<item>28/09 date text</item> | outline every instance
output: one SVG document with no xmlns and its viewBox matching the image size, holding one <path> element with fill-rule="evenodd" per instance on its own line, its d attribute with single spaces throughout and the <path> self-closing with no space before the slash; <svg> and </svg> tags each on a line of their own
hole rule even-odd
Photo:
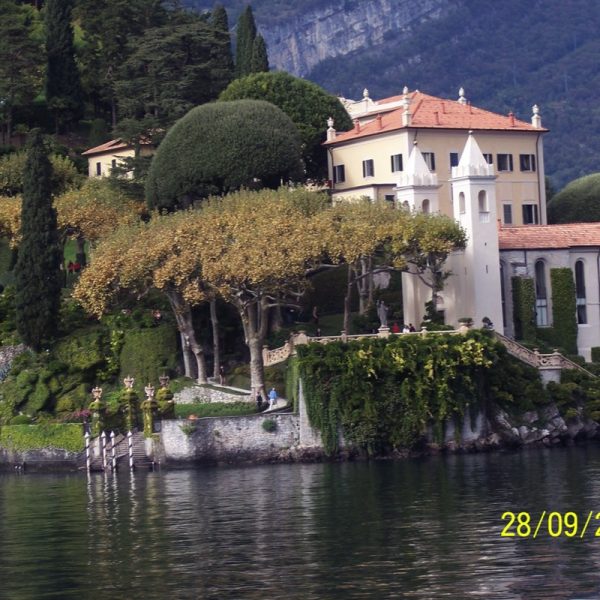
<svg viewBox="0 0 600 600">
<path fill-rule="evenodd" d="M 508 511 L 503 513 L 501 519 L 507 523 L 502 530 L 501 537 L 531 538 L 535 539 L 539 535 L 545 535 L 555 538 L 561 537 L 574 538 L 583 538 L 587 535 L 600 538 L 600 512 L 591 511 L 581 516 L 574 512 L 543 511 L 539 516 L 534 516 L 527 512 L 514 512 Z"/>
</svg>

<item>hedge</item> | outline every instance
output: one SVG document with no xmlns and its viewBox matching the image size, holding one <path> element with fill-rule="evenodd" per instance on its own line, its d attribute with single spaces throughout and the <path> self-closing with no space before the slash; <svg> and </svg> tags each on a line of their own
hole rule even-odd
<svg viewBox="0 0 600 600">
<path fill-rule="evenodd" d="M 530 277 L 524 277 L 514 276 L 512 280 L 513 316 L 516 339 L 528 341 L 534 341 L 536 337 L 535 306 L 535 289 L 534 280 Z"/>
<path fill-rule="evenodd" d="M 10 450 L 17 451 L 39 450 L 48 448 L 66 450 L 72 452 L 79 452 L 83 450 L 85 445 L 82 424 L 49 424 L 1 426 L 0 431 L 0 447 Z"/>
</svg>

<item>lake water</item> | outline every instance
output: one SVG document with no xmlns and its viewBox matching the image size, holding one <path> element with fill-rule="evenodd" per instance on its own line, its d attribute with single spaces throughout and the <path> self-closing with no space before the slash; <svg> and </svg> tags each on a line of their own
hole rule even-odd
<svg viewBox="0 0 600 600">
<path fill-rule="evenodd" d="M 551 599 L 600 598 L 600 537 L 593 537 L 600 524 L 594 514 L 600 510 L 600 450 L 599 446 L 518 453 L 439 457 L 411 461 L 223 468 L 117 475 L 0 475 L 0 599 L 55 599 L 288 599 L 408 598 L 413 599 Z M 593 510 L 594 518 L 584 538 L 550 537 L 545 524 L 536 538 L 502 538 L 504 511 L 529 511 L 536 518 L 544 511 L 575 512 L 584 518 Z"/>
</svg>

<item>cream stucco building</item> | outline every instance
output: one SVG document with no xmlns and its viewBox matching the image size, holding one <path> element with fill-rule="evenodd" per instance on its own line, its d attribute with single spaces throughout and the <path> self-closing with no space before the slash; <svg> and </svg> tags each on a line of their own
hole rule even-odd
<svg viewBox="0 0 600 600">
<path fill-rule="evenodd" d="M 542 260 L 547 274 L 552 267 L 572 267 L 580 294 L 582 277 L 597 289 L 600 275 L 599 262 L 590 258 L 600 247 L 600 224 L 594 226 L 597 235 L 590 237 L 590 245 L 580 246 L 552 242 L 558 226 L 547 226 L 543 145 L 543 136 L 547 131 L 542 125 L 538 107 L 534 106 L 530 123 L 520 120 L 512 114 L 500 115 L 471 106 L 461 88 L 456 101 L 435 97 L 405 88 L 402 95 L 378 101 L 371 100 L 366 90 L 361 101 L 341 100 L 354 121 L 354 129 L 339 134 L 329 120 L 326 143 L 333 200 L 342 200 L 361 197 L 393 203 L 396 207 L 425 212 L 439 212 L 454 217 L 466 231 L 468 240 L 465 250 L 453 253 L 447 261 L 452 274 L 437 300 L 437 309 L 443 312 L 447 323 L 454 324 L 462 317 L 471 317 L 477 325 L 487 316 L 497 329 L 509 335 L 513 334 L 510 281 L 512 276 L 535 276 Z M 589 360 L 591 347 L 600 345 L 600 299 L 591 287 L 586 300 L 589 307 L 583 323 L 583 309 L 578 309 L 580 352 Z M 406 273 L 403 277 L 404 318 L 406 322 L 419 323 L 423 318 L 425 302 L 431 298 L 431 290 L 422 284 L 416 276 Z M 538 309 L 538 326 L 551 326 L 551 306 L 542 307 L 540 298 Z M 526 261 L 521 253 L 534 250 L 528 237 L 543 230 L 544 241 Z M 506 234 L 498 232 L 511 231 L 512 246 L 507 247 Z M 584 302 L 578 297 L 578 307 Z"/>
<path fill-rule="evenodd" d="M 98 177 L 109 176 L 113 168 L 122 163 L 123 159 L 135 157 L 135 151 L 134 146 L 118 138 L 116 138 L 96 147 L 89 149 L 81 154 L 88 159 L 88 177 Z M 149 142 L 142 142 L 140 149 L 141 156 L 151 156 L 154 152 L 154 146 Z"/>
</svg>

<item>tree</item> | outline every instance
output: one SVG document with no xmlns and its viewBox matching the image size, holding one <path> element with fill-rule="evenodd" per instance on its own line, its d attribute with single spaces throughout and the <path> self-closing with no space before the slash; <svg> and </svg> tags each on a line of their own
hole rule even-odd
<svg viewBox="0 0 600 600">
<path fill-rule="evenodd" d="M 216 43 L 214 53 L 213 76 L 215 76 L 224 83 L 224 87 L 230 83 L 234 75 L 234 68 L 231 45 L 231 38 L 229 30 L 229 23 L 227 13 L 224 7 L 219 4 L 213 10 L 210 21 L 214 30 L 214 34 Z"/>
<path fill-rule="evenodd" d="M 327 151 L 322 145 L 326 138 L 327 119 L 332 116 L 337 130 L 348 130 L 352 128 L 352 122 L 344 108 L 336 97 L 327 93 L 317 85 L 283 72 L 268 72 L 255 74 L 233 81 L 222 93 L 218 99 L 226 101 L 245 99 L 264 100 L 276 105 L 287 114 L 297 127 L 302 141 L 302 154 L 305 165 L 307 177 L 320 180 L 327 178 Z"/>
<path fill-rule="evenodd" d="M 75 60 L 75 53 L 73 39 L 73 28 L 71 24 L 71 16 L 73 4 L 73 0 L 48 0 L 45 7 L 46 13 L 46 49 L 47 59 L 46 82 L 46 99 L 50 110 L 54 115 L 57 132 L 76 121 L 83 115 L 83 93 L 81 87 L 80 76 Z"/>
<path fill-rule="evenodd" d="M 460 225 L 453 219 L 445 215 L 425 213 L 414 213 L 409 221 L 402 223 L 398 221 L 389 223 L 387 233 L 386 250 L 391 265 L 397 268 L 408 268 L 408 272 L 415 275 L 432 290 L 432 308 L 437 305 L 436 300 L 438 292 L 442 291 L 446 280 L 452 273 L 444 269 L 444 265 L 450 253 L 455 250 L 464 249 L 467 241 L 466 234 Z"/>
<path fill-rule="evenodd" d="M 203 349 L 196 336 L 192 320 L 192 307 L 211 298 L 202 279 L 202 264 L 198 257 L 189 255 L 196 238 L 205 234 L 202 229 L 203 223 L 194 212 L 181 212 L 164 216 L 155 215 L 149 223 L 123 226 L 99 243 L 92 255 L 91 263 L 82 273 L 73 294 L 86 310 L 98 317 L 117 304 L 124 294 L 134 294 L 139 297 L 147 293 L 151 289 L 157 289 L 165 293 L 172 308 L 181 335 L 186 377 L 196 375 L 199 382 L 206 382 L 206 367 Z M 195 360 L 196 369 L 194 374 L 189 358 L 190 351 Z"/>
<path fill-rule="evenodd" d="M 62 256 L 58 240 L 56 214 L 52 206 L 51 189 L 51 167 L 40 131 L 35 130 L 32 135 L 27 162 L 25 168 L 21 228 L 21 242 L 15 269 L 16 287 L 16 317 L 17 329 L 26 344 L 39 351 L 44 342 L 52 338 L 56 330 L 62 284 L 60 268 Z"/>
<path fill-rule="evenodd" d="M 113 128 L 117 125 L 118 111 L 115 83 L 118 69 L 130 56 L 147 29 L 163 25 L 167 18 L 167 12 L 159 0 L 109 0 L 101 3 L 96 0 L 77 0 L 77 14 L 84 30 L 82 56 L 82 77 L 86 89 L 94 104 L 96 114 L 103 114 L 108 106 L 110 113 L 110 120 Z"/>
<path fill-rule="evenodd" d="M 40 58 L 41 54 L 39 44 L 33 39 L 34 17 L 34 11 L 28 7 L 18 6 L 11 0 L 0 0 L 0 116 L 4 125 L 0 139 L 5 145 L 9 145 L 13 129 L 15 109 L 21 107 L 31 101 L 35 96 L 39 81 L 41 71 Z"/>
<path fill-rule="evenodd" d="M 256 37 L 257 31 L 255 22 L 251 6 L 249 4 L 241 14 L 237 23 L 236 58 L 236 63 L 235 68 L 237 77 L 243 77 L 252 73 L 252 61 L 254 45 L 254 41 Z"/>
<path fill-rule="evenodd" d="M 589 222 L 600 221 L 600 173 L 596 173 L 571 181 L 565 188 L 556 194 L 548 204 L 548 222 L 554 224 L 560 223 Z"/>
<path fill-rule="evenodd" d="M 251 64 L 250 72 L 252 73 L 269 72 L 269 67 L 268 58 L 266 45 L 264 39 L 261 35 L 257 35 L 254 41 L 253 46 Z"/>
<path fill-rule="evenodd" d="M 278 187 L 281 181 L 300 177 L 301 169 L 300 146 L 296 127 L 280 109 L 266 102 L 246 100 L 232 102 L 223 102 L 196 107 L 170 129 L 152 160 L 146 186 L 146 196 L 149 207 L 169 210 L 190 205 L 196 200 L 205 198 L 212 194 L 221 194 L 244 187 Z"/>
</svg>

